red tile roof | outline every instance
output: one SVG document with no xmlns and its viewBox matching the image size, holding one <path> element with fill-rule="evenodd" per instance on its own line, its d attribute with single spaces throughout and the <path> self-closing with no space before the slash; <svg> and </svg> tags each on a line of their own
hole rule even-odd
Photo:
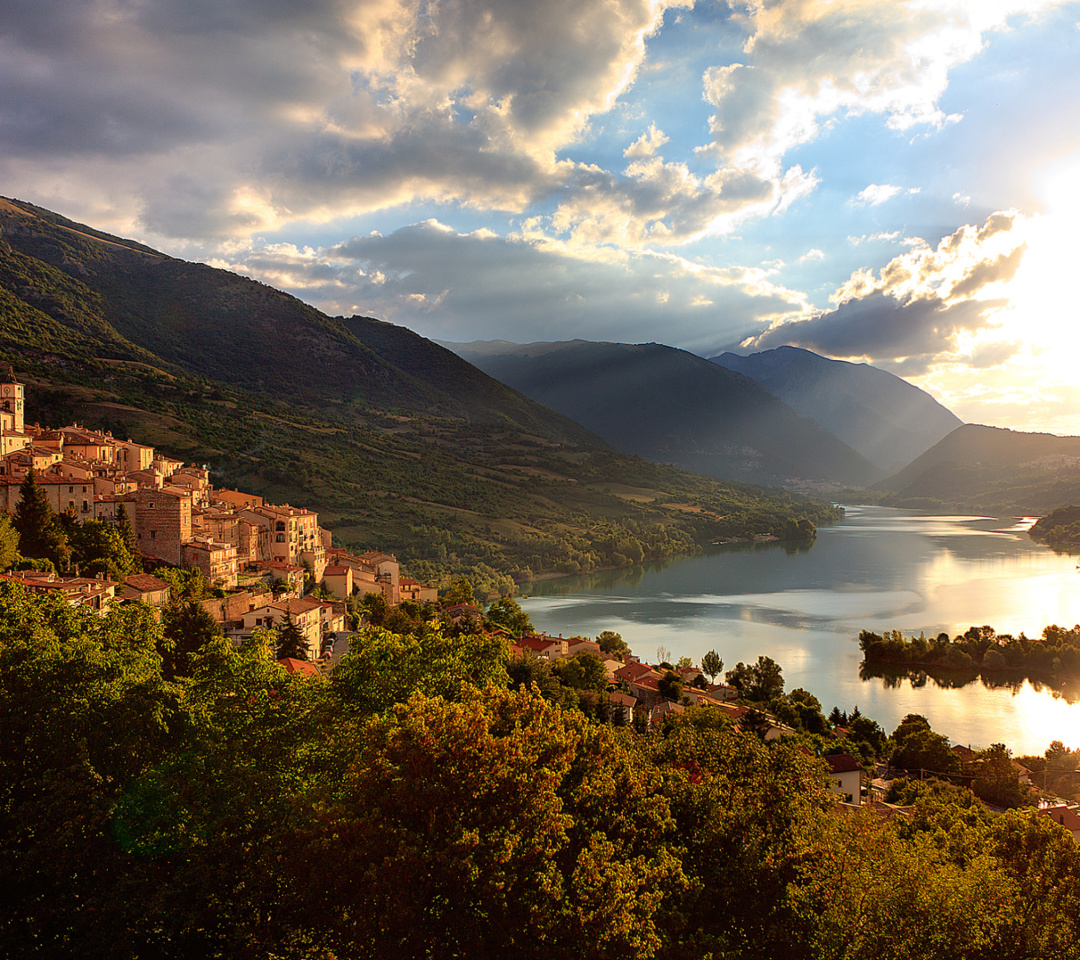
<svg viewBox="0 0 1080 960">
<path fill-rule="evenodd" d="M 292 658 L 283 658 L 277 662 L 290 674 L 299 674 L 303 676 L 319 676 L 320 672 L 317 666 L 313 663 Z"/>
<path fill-rule="evenodd" d="M 854 757 L 848 754 L 845 753 L 841 754 L 836 754 L 824 757 L 830 768 L 831 772 L 838 774 L 846 772 L 861 771 L 862 767 L 861 763 Z"/>
</svg>

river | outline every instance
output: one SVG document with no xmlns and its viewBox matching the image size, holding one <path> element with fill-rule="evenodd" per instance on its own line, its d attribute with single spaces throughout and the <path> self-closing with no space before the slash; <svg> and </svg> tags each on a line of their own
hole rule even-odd
<svg viewBox="0 0 1080 960">
<path fill-rule="evenodd" d="M 781 664 L 787 690 L 802 687 L 817 695 L 826 713 L 835 705 L 849 711 L 856 705 L 890 732 L 907 713 L 920 713 L 954 742 L 979 747 L 1002 741 L 1016 754 L 1041 753 L 1053 738 L 1080 748 L 1080 706 L 1025 683 L 1017 690 L 989 688 L 978 682 L 956 690 L 938 687 L 932 680 L 915 689 L 907 680 L 892 688 L 880 679 L 861 681 L 858 636 L 860 629 L 959 634 L 972 625 L 990 624 L 1000 633 L 1039 635 L 1046 624 L 1071 626 L 1080 621 L 1080 575 L 1076 558 L 1057 554 L 1032 542 L 1026 532 L 1033 519 L 939 516 L 889 508 L 855 506 L 836 525 L 820 528 L 815 544 L 799 550 L 788 544 L 726 545 L 701 556 L 630 570 L 533 584 L 520 602 L 537 629 L 552 634 L 595 636 L 604 629 L 618 631 L 641 659 L 655 663 L 660 647 L 698 663 L 705 652 L 715 648 L 728 668 L 766 654 Z"/>
</svg>

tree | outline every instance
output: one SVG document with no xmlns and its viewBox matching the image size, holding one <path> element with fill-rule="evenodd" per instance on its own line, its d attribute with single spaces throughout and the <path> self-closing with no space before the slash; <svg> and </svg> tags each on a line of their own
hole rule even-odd
<svg viewBox="0 0 1080 960">
<path fill-rule="evenodd" d="M 92 519 L 75 526 L 70 538 L 72 562 L 76 565 L 83 576 L 91 577 L 100 574 L 111 580 L 119 582 L 141 569 L 141 565 L 128 548 L 119 530 L 105 521 Z"/>
<path fill-rule="evenodd" d="M 285 617 L 277 632 L 278 637 L 277 646 L 277 656 L 278 660 L 288 658 L 309 661 L 308 640 L 293 619 L 290 611 L 286 611 Z"/>
<path fill-rule="evenodd" d="M 736 667 L 726 673 L 727 683 L 738 690 L 741 699 L 756 702 L 767 702 L 782 695 L 784 683 L 780 666 L 768 656 L 759 656 L 756 664 L 749 665 L 739 662 Z"/>
<path fill-rule="evenodd" d="M 517 602 L 508 597 L 496 600 L 488 609 L 486 613 L 486 618 L 490 623 L 503 628 L 516 637 L 533 631 L 533 625 L 530 619 Z"/>
<path fill-rule="evenodd" d="M 364 716 L 385 712 L 396 704 L 405 702 L 418 691 L 448 699 L 460 700 L 464 685 L 507 687 L 508 683 L 506 667 L 508 652 L 506 643 L 499 638 L 480 635 L 448 636 L 438 625 L 422 635 L 398 635 L 381 628 L 368 626 L 351 639 L 349 652 L 334 669 L 331 686 L 343 706 Z"/>
<path fill-rule="evenodd" d="M 119 503 L 117 507 L 116 516 L 116 529 L 119 534 L 126 545 L 130 553 L 134 556 L 138 556 L 137 541 L 137 536 L 123 503 Z"/>
<path fill-rule="evenodd" d="M 933 732 L 925 717 L 915 714 L 908 714 L 889 737 L 892 747 L 891 764 L 905 770 L 923 770 L 941 776 L 947 776 L 960 772 L 960 761 L 949 749 L 947 737 Z"/>
<path fill-rule="evenodd" d="M 619 633 L 608 630 L 604 630 L 596 637 L 596 641 L 600 647 L 602 653 L 610 657 L 622 660 L 630 653 L 630 649 Z"/>
<path fill-rule="evenodd" d="M 658 689 L 661 695 L 666 699 L 671 701 L 678 702 L 682 695 L 682 684 L 681 677 L 672 671 L 668 670 L 658 682 Z"/>
<path fill-rule="evenodd" d="M 598 692 L 606 692 L 610 683 L 602 659 L 588 652 L 582 652 L 568 658 L 560 658 L 553 663 L 554 673 L 563 684 L 581 690 L 592 690 Z"/>
<path fill-rule="evenodd" d="M 199 601 L 189 598 L 172 599 L 165 609 L 162 620 L 163 630 L 163 640 L 161 650 L 163 661 L 163 674 L 168 679 L 190 675 L 193 657 L 208 643 L 222 635 L 219 624 Z"/>
<path fill-rule="evenodd" d="M 390 606 L 385 596 L 380 592 L 373 592 L 364 593 L 359 604 L 367 623 L 376 626 L 382 626 L 390 611 Z"/>
<path fill-rule="evenodd" d="M 7 570 L 18 559 L 19 553 L 18 548 L 19 536 L 12 523 L 11 517 L 5 514 L 0 516 L 0 570 Z"/>
<path fill-rule="evenodd" d="M 1020 784 L 1017 770 L 1013 766 L 1009 752 L 1003 743 L 997 743 L 980 752 L 976 760 L 976 778 L 972 786 L 973 792 L 981 799 L 998 807 L 1013 808 L 1023 805 L 1027 799 L 1029 791 Z"/>
<path fill-rule="evenodd" d="M 296 831 L 287 862 L 333 956 L 391 955 L 403 957 L 532 956 L 646 958 L 658 954 L 667 896 L 685 885 L 681 866 L 665 844 L 671 829 L 663 783 L 631 739 L 614 728 L 590 724 L 529 692 L 492 689 L 470 692 L 460 703 L 418 695 L 364 727 L 335 802 L 318 819 Z"/>
<path fill-rule="evenodd" d="M 19 551 L 25 558 L 49 558 L 59 569 L 67 569 L 70 552 L 66 539 L 52 510 L 45 493 L 37 484 L 34 471 L 30 469 L 20 486 L 20 499 L 15 509 L 12 523 L 19 536 Z"/>
<path fill-rule="evenodd" d="M 462 604 L 475 605 L 476 602 L 472 587 L 468 580 L 462 576 L 453 579 L 441 599 L 443 606 L 447 607 Z"/>
<path fill-rule="evenodd" d="M 710 678 L 710 683 L 715 683 L 715 677 L 721 673 L 723 669 L 723 661 L 715 650 L 711 650 L 703 656 L 701 663 L 701 671 Z"/>
</svg>

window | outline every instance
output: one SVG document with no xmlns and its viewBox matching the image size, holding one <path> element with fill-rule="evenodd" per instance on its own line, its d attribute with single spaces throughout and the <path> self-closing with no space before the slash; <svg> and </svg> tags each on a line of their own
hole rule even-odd
<svg viewBox="0 0 1080 960">
<path fill-rule="evenodd" d="M 276 536 L 276 542 L 281 543 L 286 542 L 286 537 L 284 533 L 278 533 Z"/>
<path fill-rule="evenodd" d="M 156 530 L 151 530 L 150 533 L 150 539 L 152 540 L 156 539 Z"/>
</svg>

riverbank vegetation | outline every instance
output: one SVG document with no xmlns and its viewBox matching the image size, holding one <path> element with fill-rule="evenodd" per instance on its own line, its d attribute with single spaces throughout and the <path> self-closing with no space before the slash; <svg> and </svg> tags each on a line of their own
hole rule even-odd
<svg viewBox="0 0 1080 960">
<path fill-rule="evenodd" d="M 1028 810 L 993 817 L 962 794 L 910 789 L 911 816 L 838 815 L 822 762 L 798 735 L 771 741 L 733 728 L 715 709 L 692 710 L 644 732 L 595 720 L 530 686 L 512 684 L 505 645 L 480 636 L 452 638 L 438 627 L 401 634 L 368 627 L 332 676 L 303 678 L 280 669 L 262 635 L 239 649 L 211 636 L 170 676 L 161 668 L 169 642 L 146 606 L 122 606 L 103 617 L 3 584 L 0 591 L 0 883 L 9 893 L 0 926 L 6 956 L 234 958 L 248 956 L 327 960 L 333 956 L 683 959 L 817 958 L 1080 957 L 1080 855 L 1067 831 Z M 742 671 L 757 693 L 777 694 L 776 672 L 761 662 Z M 922 728 L 907 717 L 905 744 Z M 799 693 L 807 712 L 821 711 Z"/>
<path fill-rule="evenodd" d="M 1029 530 L 1030 537 L 1037 542 L 1043 543 L 1061 552 L 1080 553 L 1080 505 L 1072 505 L 1058 508 L 1036 522 Z"/>
<path fill-rule="evenodd" d="M 1029 638 L 1025 635 L 997 634 L 992 626 L 971 627 L 964 634 L 951 638 L 944 633 L 929 639 L 922 634 L 908 638 L 896 630 L 878 634 L 864 629 L 858 637 L 863 656 L 860 674 L 864 679 L 873 676 L 898 681 L 906 677 L 916 684 L 925 683 L 929 676 L 943 686 L 961 686 L 980 678 L 989 685 L 1020 685 L 1026 680 L 1072 694 L 1080 687 L 1080 625 L 1068 628 L 1052 625 L 1044 628 L 1040 638 Z"/>
</svg>

